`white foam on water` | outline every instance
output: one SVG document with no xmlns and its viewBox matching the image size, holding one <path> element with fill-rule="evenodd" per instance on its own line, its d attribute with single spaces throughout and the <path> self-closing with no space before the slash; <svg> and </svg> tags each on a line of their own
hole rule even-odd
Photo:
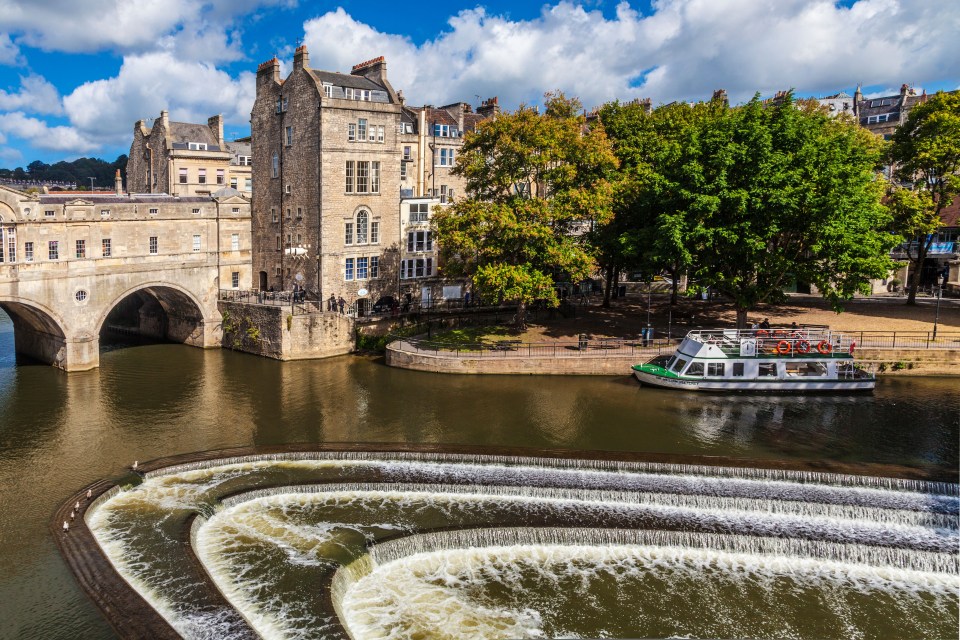
<svg viewBox="0 0 960 640">
<path fill-rule="evenodd" d="M 157 518 L 156 535 L 166 536 L 160 526 L 166 517 L 171 523 L 192 513 L 211 514 L 221 493 L 255 485 L 277 471 L 351 479 L 372 473 L 392 482 L 422 483 L 416 491 L 384 483 L 379 495 L 370 490 L 379 485 L 317 485 L 308 490 L 328 493 L 324 506 L 358 508 L 370 514 L 369 525 L 345 525 L 362 536 L 370 537 L 370 527 L 411 531 L 411 522 L 381 522 L 375 516 L 384 504 L 414 512 L 426 502 L 452 518 L 463 513 L 482 514 L 486 507 L 509 504 L 522 509 L 561 511 L 572 506 L 617 515 L 641 513 L 683 524 L 694 522 L 753 535 L 827 536 L 835 541 L 904 546 L 953 552 L 953 560 L 934 562 L 956 576 L 958 485 L 826 474 L 697 466 L 437 454 L 307 453 L 244 457 L 187 464 L 150 472 L 140 486 L 112 495 L 87 512 L 87 520 L 102 548 L 124 578 L 147 598 L 185 637 L 201 637 L 207 629 L 220 628 L 219 637 L 229 636 L 230 616 L 215 624 L 191 622 L 221 615 L 191 610 L 191 603 L 177 600 L 182 587 L 173 580 L 157 583 L 154 569 L 134 547 L 143 532 L 133 533 L 137 513 Z M 242 548 L 242 539 L 276 545 L 291 566 L 324 568 L 325 544 L 335 551 L 340 544 L 333 532 L 345 530 L 343 522 L 299 523 L 263 512 L 264 505 L 249 505 L 248 517 L 261 517 L 259 523 L 235 521 L 216 538 L 209 528 L 206 569 Z M 272 603 L 281 619 L 267 637 L 283 637 L 291 625 L 324 624 L 323 620 L 308 620 L 282 603 Z M 270 506 L 281 511 L 317 500 L 301 495 L 304 487 L 284 487 L 262 493 L 277 498 Z M 870 559 L 924 558 L 918 551 L 869 548 L 862 557 Z M 508 619 L 526 620 L 524 628 L 534 629 L 530 612 L 510 610 Z M 223 501 L 230 506 L 252 501 L 253 492 Z M 228 578 L 226 563 L 218 569 Z M 229 529 L 238 534 L 233 540 L 226 533 Z M 488 483 L 501 486 L 468 486 Z"/>
<path fill-rule="evenodd" d="M 525 573 L 535 572 L 541 583 L 558 584 L 571 578 L 582 586 L 578 599 L 589 593 L 591 583 L 603 574 L 614 575 L 619 582 L 628 583 L 654 572 L 668 585 L 682 573 L 687 579 L 700 579 L 705 575 L 732 583 L 748 579 L 760 582 L 783 578 L 818 585 L 828 584 L 868 593 L 880 591 L 921 591 L 950 599 L 960 586 L 957 576 L 827 561 L 817 558 L 737 553 L 706 548 L 636 545 L 535 544 L 531 545 L 476 547 L 422 552 L 377 564 L 374 560 L 369 573 L 347 585 L 339 595 L 339 612 L 354 640 L 419 637 L 454 638 L 458 629 L 478 630 L 473 637 L 494 638 L 539 638 L 558 634 L 574 638 L 573 630 L 543 629 L 545 611 L 491 605 L 475 594 L 491 582 L 507 586 L 521 583 Z M 445 534 L 426 534 L 421 546 L 444 545 Z"/>
</svg>

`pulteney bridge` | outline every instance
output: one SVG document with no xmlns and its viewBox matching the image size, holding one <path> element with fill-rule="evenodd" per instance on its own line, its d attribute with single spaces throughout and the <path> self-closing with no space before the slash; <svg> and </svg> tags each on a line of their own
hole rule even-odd
<svg viewBox="0 0 960 640">
<path fill-rule="evenodd" d="M 16 352 L 72 372 L 98 367 L 101 334 L 112 329 L 203 347 L 220 346 L 220 315 L 217 309 L 218 290 L 250 286 L 250 202 L 233 189 L 224 189 L 209 197 L 173 197 L 161 194 L 122 194 L 118 173 L 116 194 L 67 193 L 29 194 L 0 185 L 0 307 L 13 319 Z"/>
</svg>

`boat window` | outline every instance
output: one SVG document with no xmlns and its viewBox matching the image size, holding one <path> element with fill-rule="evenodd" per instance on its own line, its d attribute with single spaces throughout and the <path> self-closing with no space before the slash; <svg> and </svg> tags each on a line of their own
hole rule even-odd
<svg viewBox="0 0 960 640">
<path fill-rule="evenodd" d="M 672 356 L 669 360 L 664 366 L 664 369 L 671 369 L 676 360 L 676 356 Z"/>
<path fill-rule="evenodd" d="M 827 368 L 825 362 L 785 362 L 785 369 L 786 375 L 792 377 L 817 377 L 827 375 Z"/>
<path fill-rule="evenodd" d="M 677 372 L 681 371 L 687 363 L 687 361 L 681 358 L 677 358 L 671 368 L 672 371 Z"/>
<path fill-rule="evenodd" d="M 716 363 L 712 362 L 707 364 L 707 375 L 710 376 L 721 376 L 721 377 L 725 375 L 725 363 Z M 743 366 L 742 363 L 737 363 L 741 365 L 740 366 L 741 371 L 740 375 L 742 375 L 742 370 Z"/>
<path fill-rule="evenodd" d="M 760 363 L 758 366 L 758 376 L 763 377 L 771 377 L 777 375 L 777 370 L 776 363 Z"/>
<path fill-rule="evenodd" d="M 744 376 L 744 362 L 733 362 L 733 376 L 740 377 Z"/>
<path fill-rule="evenodd" d="M 703 363 L 697 362 L 693 362 L 689 367 L 685 373 L 685 375 L 702 377 L 704 372 L 704 367 Z"/>
</svg>

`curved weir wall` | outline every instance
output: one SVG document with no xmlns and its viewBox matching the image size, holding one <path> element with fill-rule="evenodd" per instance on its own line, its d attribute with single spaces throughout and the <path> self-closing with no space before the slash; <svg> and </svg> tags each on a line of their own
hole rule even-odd
<svg viewBox="0 0 960 640">
<path fill-rule="evenodd" d="M 416 634 L 454 638 L 470 629 L 476 637 L 633 636 L 935 637 L 955 631 L 960 583 L 958 564 L 958 485 L 838 474 L 632 462 L 412 453 L 301 453 L 246 456 L 186 463 L 149 471 L 141 485 L 100 497 L 84 515 L 99 545 L 120 574 L 184 637 L 265 638 L 409 637 Z"/>
</svg>

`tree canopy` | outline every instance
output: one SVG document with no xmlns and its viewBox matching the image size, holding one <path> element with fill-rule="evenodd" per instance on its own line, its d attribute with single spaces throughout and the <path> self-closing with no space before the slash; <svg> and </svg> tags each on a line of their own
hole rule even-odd
<svg viewBox="0 0 960 640">
<path fill-rule="evenodd" d="M 444 255 L 446 275 L 467 275 L 473 282 L 476 294 L 490 300 L 515 302 L 518 306 L 516 325 L 524 327 L 526 307 L 537 299 L 555 307 L 560 302 L 553 284 L 560 280 L 579 282 L 593 273 L 594 263 L 578 231 L 611 216 L 612 187 L 609 180 L 617 162 L 601 126 L 586 130 L 578 101 L 559 93 L 547 94 L 545 114 L 526 106 L 481 123 L 475 133 L 467 135 L 454 172 L 466 178 L 468 196 L 433 217 L 435 232 Z"/>
<path fill-rule="evenodd" d="M 94 185 L 98 187 L 114 187 L 115 173 L 117 169 L 121 170 L 121 175 L 125 175 L 127 160 L 127 155 L 120 155 L 115 161 L 111 162 L 95 158 L 80 158 L 70 162 L 60 161 L 50 165 L 38 160 L 29 163 L 25 169 L 18 167 L 14 169 L 0 169 L 0 178 L 12 180 L 42 182 L 51 181 L 55 182 L 74 183 L 81 188 L 90 188 L 90 178 L 94 177 Z"/>
<path fill-rule="evenodd" d="M 887 253 L 897 238 L 888 231 L 891 217 L 881 201 L 885 186 L 876 173 L 882 158 L 882 142 L 846 119 L 832 119 L 811 105 L 795 104 L 789 93 L 775 104 L 765 104 L 756 97 L 745 105 L 730 108 L 723 99 L 695 105 L 673 104 L 649 112 L 632 112 L 626 127 L 619 126 L 625 108 L 611 105 L 604 120 L 623 166 L 626 198 L 617 199 L 616 215 L 631 221 L 622 226 L 640 241 L 624 243 L 643 252 L 632 259 L 651 261 L 675 273 L 685 269 L 693 279 L 693 289 L 709 287 L 733 299 L 740 327 L 745 324 L 747 312 L 758 304 L 783 300 L 783 291 L 794 279 L 815 285 L 826 298 L 837 304 L 864 289 L 869 279 L 885 277 L 892 265 Z"/>
<path fill-rule="evenodd" d="M 942 224 L 941 212 L 950 205 L 960 190 L 960 93 L 938 93 L 913 107 L 906 120 L 894 133 L 889 152 L 889 160 L 894 166 L 894 177 L 900 184 L 890 192 L 890 205 L 893 212 L 895 229 L 907 240 L 906 247 L 910 268 L 908 304 L 914 304 L 920 280 L 921 270 L 937 231 Z"/>
</svg>

